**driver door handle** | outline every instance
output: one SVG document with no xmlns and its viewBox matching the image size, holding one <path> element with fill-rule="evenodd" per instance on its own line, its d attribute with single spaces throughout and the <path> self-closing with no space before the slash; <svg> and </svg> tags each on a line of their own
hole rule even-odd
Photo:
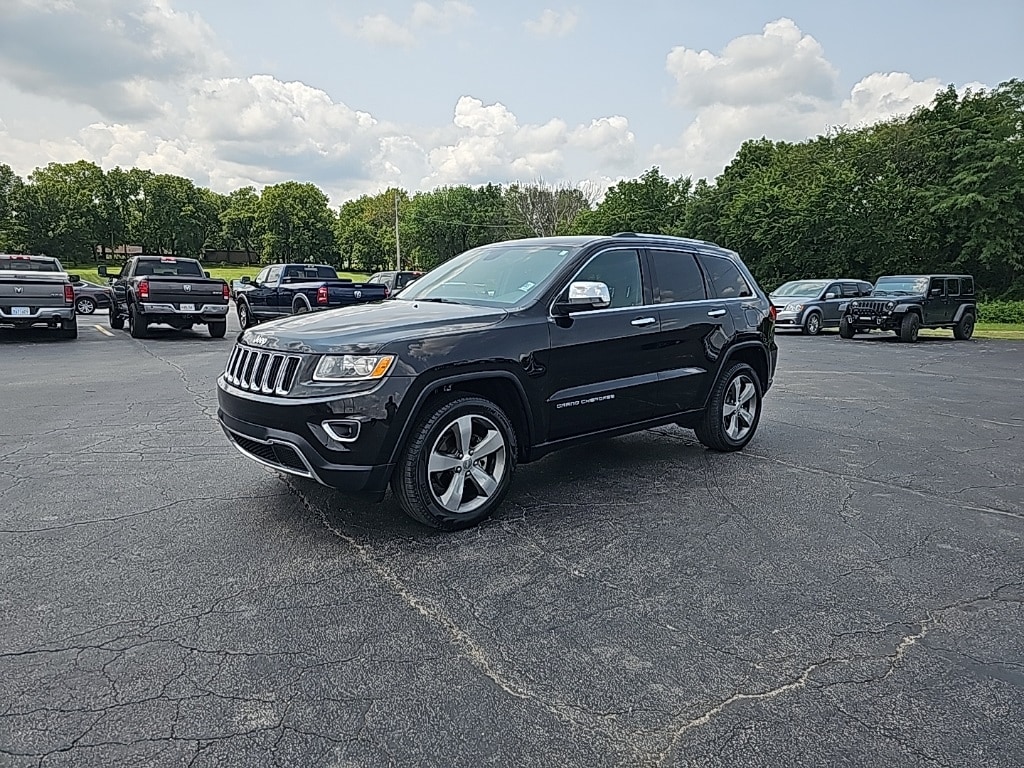
<svg viewBox="0 0 1024 768">
<path fill-rule="evenodd" d="M 656 318 L 652 317 L 644 317 L 642 318 L 638 318 L 631 321 L 631 325 L 637 327 L 642 327 L 647 326 L 653 324 L 657 322 Z"/>
<path fill-rule="evenodd" d="M 707 313 L 708 317 L 716 318 L 721 317 L 727 314 L 727 309 L 716 309 L 710 311 Z"/>
</svg>

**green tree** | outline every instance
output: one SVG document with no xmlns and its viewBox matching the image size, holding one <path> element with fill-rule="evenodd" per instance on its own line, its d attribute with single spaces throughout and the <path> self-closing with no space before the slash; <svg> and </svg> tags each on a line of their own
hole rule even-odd
<svg viewBox="0 0 1024 768">
<path fill-rule="evenodd" d="M 598 234 L 609 235 L 621 231 L 668 234 L 679 234 L 685 221 L 687 204 L 692 183 L 689 177 L 672 180 L 663 175 L 658 167 L 652 167 L 637 179 L 620 182 L 608 190 L 604 198 L 593 210 L 583 211 L 578 217 L 572 229 L 581 234 Z"/>
<path fill-rule="evenodd" d="M 262 257 L 269 262 L 297 262 L 302 263 L 333 262 L 337 259 L 334 230 L 334 215 L 329 207 L 326 195 L 315 184 L 290 181 L 266 187 L 261 195 L 257 219 L 257 225 L 260 236 Z"/>
<path fill-rule="evenodd" d="M 227 197 L 226 205 L 220 214 L 221 238 L 227 249 L 246 251 L 247 263 L 253 263 L 254 258 L 258 259 L 258 253 L 260 246 L 257 222 L 259 213 L 260 199 L 254 187 L 246 186 L 231 192 Z"/>
<path fill-rule="evenodd" d="M 19 218 L 19 206 L 23 192 L 23 181 L 8 164 L 0 164 L 0 251 L 20 250 L 24 244 L 25 234 Z"/>
<path fill-rule="evenodd" d="M 73 163 L 52 163 L 33 172 L 21 193 L 20 218 L 25 229 L 26 244 L 29 250 L 45 253 L 71 263 L 94 259 L 94 247 L 101 241 L 103 230 L 104 173 L 95 163 L 81 160 Z"/>
<path fill-rule="evenodd" d="M 138 236 L 139 243 L 145 251 L 199 258 L 211 233 L 217 231 L 219 227 L 217 204 L 209 191 L 198 188 L 190 180 L 171 174 L 155 174 L 145 179 L 142 188 L 143 196 Z"/>
</svg>

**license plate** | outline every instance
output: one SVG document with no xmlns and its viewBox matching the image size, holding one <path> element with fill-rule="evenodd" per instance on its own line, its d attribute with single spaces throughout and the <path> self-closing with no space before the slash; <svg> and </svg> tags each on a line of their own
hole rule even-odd
<svg viewBox="0 0 1024 768">
<path fill-rule="evenodd" d="M 873 318 L 869 316 L 860 316 L 858 319 L 861 321 L 869 321 L 867 322 L 873 321 Z"/>
<path fill-rule="evenodd" d="M 189 304 L 181 303 L 180 306 L 180 310 L 184 312 L 193 312 L 197 309 L 194 304 Z"/>
<path fill-rule="evenodd" d="M 11 312 L 12 316 L 27 316 L 31 314 L 29 307 L 12 307 Z"/>
</svg>

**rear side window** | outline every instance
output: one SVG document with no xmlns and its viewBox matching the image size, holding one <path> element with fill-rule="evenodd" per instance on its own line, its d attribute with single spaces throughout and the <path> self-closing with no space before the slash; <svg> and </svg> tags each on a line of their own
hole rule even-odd
<svg viewBox="0 0 1024 768">
<path fill-rule="evenodd" d="M 657 303 L 665 303 L 706 300 L 707 296 L 703 276 L 692 253 L 661 250 L 651 250 L 649 254 L 658 288 L 658 294 L 655 298 Z"/>
<path fill-rule="evenodd" d="M 960 279 L 946 279 L 946 290 L 947 296 L 960 296 Z"/>
<path fill-rule="evenodd" d="M 729 259 L 701 254 L 697 257 L 709 281 L 711 290 L 715 298 L 727 299 L 753 296 L 753 291 L 736 266 Z"/>
<path fill-rule="evenodd" d="M 975 291 L 974 286 L 973 277 L 964 277 L 960 279 L 961 285 L 962 293 L 969 296 L 974 294 Z"/>
</svg>

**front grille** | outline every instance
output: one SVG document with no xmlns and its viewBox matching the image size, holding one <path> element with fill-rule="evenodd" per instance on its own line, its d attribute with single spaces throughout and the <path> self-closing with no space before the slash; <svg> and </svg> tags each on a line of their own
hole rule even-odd
<svg viewBox="0 0 1024 768">
<path fill-rule="evenodd" d="M 243 452 L 261 460 L 268 464 L 295 472 L 306 476 L 310 476 L 309 470 L 300 457 L 295 449 L 288 445 L 276 443 L 267 443 L 256 441 L 235 433 L 231 433 L 230 437 Z"/>
<path fill-rule="evenodd" d="M 300 356 L 253 349 L 239 345 L 232 352 L 225 369 L 225 377 L 232 385 L 255 393 L 283 395 L 287 395 L 294 384 L 301 360 Z"/>
<path fill-rule="evenodd" d="M 865 313 L 880 314 L 886 311 L 886 307 L 889 302 L 887 301 L 871 300 L 858 300 L 854 309 L 858 313 L 863 312 Z"/>
</svg>

